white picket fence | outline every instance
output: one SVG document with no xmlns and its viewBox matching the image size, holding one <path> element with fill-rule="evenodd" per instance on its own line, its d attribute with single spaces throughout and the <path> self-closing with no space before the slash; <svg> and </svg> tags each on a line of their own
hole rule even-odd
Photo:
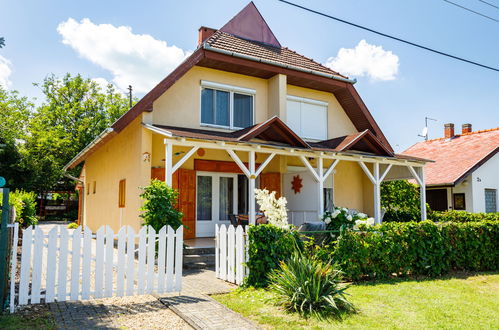
<svg viewBox="0 0 499 330">
<path fill-rule="evenodd" d="M 11 289 L 10 310 L 14 311 L 17 297 L 17 305 L 35 304 L 40 303 L 42 298 L 46 302 L 89 299 L 115 296 L 129 296 L 135 294 L 177 292 L 181 291 L 182 281 L 183 232 L 182 227 L 175 231 L 169 226 L 163 227 L 157 234 L 151 226 L 143 226 L 137 235 L 131 226 L 123 226 L 116 235 L 109 226 L 101 226 L 94 235 L 87 226 L 79 227 L 72 232 L 64 227 L 55 227 L 46 234 L 40 227 L 33 227 L 23 230 L 19 286 L 15 285 L 16 278 L 17 226 L 14 236 L 11 271 Z"/>
<path fill-rule="evenodd" d="M 226 226 L 224 225 L 216 225 L 215 233 L 216 237 L 216 250 L 215 254 L 216 258 L 216 274 L 217 278 L 240 285 L 248 274 L 248 270 L 245 264 L 248 259 L 248 250 L 247 236 L 246 232 L 248 227 L 238 226 L 235 229 L 233 225 Z"/>
</svg>

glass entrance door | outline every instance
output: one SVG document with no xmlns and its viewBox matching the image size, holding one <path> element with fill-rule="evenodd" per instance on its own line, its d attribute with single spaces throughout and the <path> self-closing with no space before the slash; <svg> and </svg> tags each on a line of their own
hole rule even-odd
<svg viewBox="0 0 499 330">
<path fill-rule="evenodd" d="M 215 224 L 229 224 L 229 214 L 237 214 L 237 188 L 238 182 L 236 174 L 203 172 L 197 172 L 196 215 L 196 237 L 213 237 L 215 234 Z"/>
</svg>

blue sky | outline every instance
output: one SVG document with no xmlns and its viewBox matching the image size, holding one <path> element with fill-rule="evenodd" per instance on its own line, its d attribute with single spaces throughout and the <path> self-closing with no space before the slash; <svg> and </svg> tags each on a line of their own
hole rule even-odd
<svg viewBox="0 0 499 330">
<path fill-rule="evenodd" d="M 121 87 L 130 83 L 144 90 L 164 76 L 185 56 L 196 47 L 198 28 L 202 25 L 219 28 L 249 2 L 245 1 L 133 1 L 0 1 L 2 12 L 0 23 L 0 35 L 6 38 L 6 47 L 0 50 L 0 63 L 4 65 L 3 80 L 9 87 L 31 97 L 40 97 L 40 90 L 31 83 L 41 82 L 47 74 L 80 73 L 87 77 L 110 81 Z M 254 1 L 281 44 L 322 63 L 339 56 L 340 48 L 351 49 L 345 53 L 347 60 L 362 39 L 373 49 L 377 49 L 388 61 L 376 63 L 364 70 L 365 63 L 349 63 L 358 68 L 356 88 L 394 148 L 400 151 L 421 140 L 417 135 L 423 127 L 425 116 L 436 118 L 437 122 L 430 124 L 430 138 L 443 136 L 443 123 L 454 122 L 458 133 L 462 123 L 471 122 L 474 130 L 499 127 L 499 73 L 456 61 L 402 44 L 289 6 L 274 0 Z M 431 47 L 495 67 L 499 67 L 499 23 L 465 11 L 440 0 L 391 0 L 311 1 L 295 0 L 301 4 L 391 34 Z M 476 0 L 454 0 L 459 3 L 499 19 L 499 10 Z M 381 70 L 384 78 L 376 78 L 375 70 Z M 98 38 L 104 43 L 93 47 Z M 129 26 L 131 30 L 119 29 L 120 26 Z M 499 0 L 488 0 L 498 6 Z M 5 64 L 10 72 L 6 77 Z M 121 52 L 113 48 L 127 48 Z"/>
</svg>

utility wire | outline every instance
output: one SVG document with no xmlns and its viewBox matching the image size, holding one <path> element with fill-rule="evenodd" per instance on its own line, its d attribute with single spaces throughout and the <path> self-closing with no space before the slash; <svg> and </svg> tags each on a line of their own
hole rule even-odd
<svg viewBox="0 0 499 330">
<path fill-rule="evenodd" d="M 499 9 L 499 6 L 497 6 L 493 4 L 483 0 L 479 0 L 479 1 L 488 5 L 497 9 Z"/>
<path fill-rule="evenodd" d="M 469 60 L 443 52 L 421 45 L 390 35 L 375 30 L 367 27 L 338 18 L 303 6 L 284 0 L 277 0 L 279 1 L 312 13 L 325 17 L 347 24 L 382 36 L 388 38 L 422 49 L 444 56 L 484 68 L 498 72 L 499 72 L 498 68 L 493 67 Z"/>
<path fill-rule="evenodd" d="M 483 17 L 491 20 L 497 22 L 499 22 L 499 20 L 481 13 L 473 10 L 464 6 L 461 5 L 448 0 L 442 0 L 444 1 L 455 6 L 470 12 Z"/>
</svg>

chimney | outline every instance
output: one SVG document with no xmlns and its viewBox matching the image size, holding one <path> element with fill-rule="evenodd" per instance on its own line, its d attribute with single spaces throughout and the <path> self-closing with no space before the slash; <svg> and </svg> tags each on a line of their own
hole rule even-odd
<svg viewBox="0 0 499 330">
<path fill-rule="evenodd" d="M 198 33 L 198 46 L 199 46 L 206 40 L 214 34 L 217 30 L 215 29 L 202 26 L 202 27 L 199 28 Z"/>
<path fill-rule="evenodd" d="M 469 133 L 473 132 L 472 131 L 472 125 L 468 123 L 464 124 L 462 124 L 462 134 Z"/>
<path fill-rule="evenodd" d="M 447 123 L 445 124 L 444 125 L 444 137 L 447 139 L 453 138 L 455 134 L 454 133 L 454 124 L 452 123 Z"/>
</svg>

